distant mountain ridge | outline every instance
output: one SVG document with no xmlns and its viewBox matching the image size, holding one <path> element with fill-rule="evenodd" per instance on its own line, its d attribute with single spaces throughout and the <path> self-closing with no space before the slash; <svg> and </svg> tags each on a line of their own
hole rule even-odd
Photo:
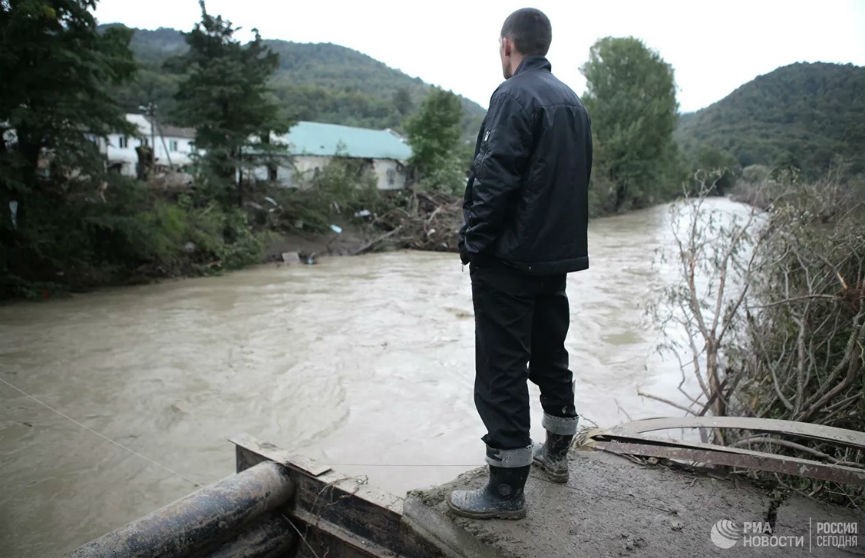
<svg viewBox="0 0 865 558">
<path fill-rule="evenodd" d="M 865 173 L 865 67 L 826 63 L 794 63 L 760 76 L 738 88 L 725 98 L 699 111 L 681 116 L 675 135 L 687 155 L 707 147 L 730 153 L 742 167 L 757 163 L 772 166 L 795 166 L 810 178 L 821 176 L 836 162 L 847 163 L 849 173 Z"/>
<path fill-rule="evenodd" d="M 272 79 L 273 90 L 288 116 L 295 119 L 364 127 L 402 129 L 405 118 L 419 107 L 423 99 L 432 86 L 355 50 L 329 43 L 298 43 L 281 40 L 264 40 L 268 47 L 280 56 L 279 66 Z M 117 88 L 117 97 L 126 110 L 136 111 L 139 106 L 151 101 L 157 104 L 163 117 L 170 122 L 174 105 L 173 94 L 179 78 L 161 67 L 165 60 L 186 51 L 187 46 L 180 31 L 168 28 L 153 30 L 134 29 L 130 47 L 141 67 L 136 83 Z M 474 102 L 461 97 L 464 114 L 463 125 L 464 137 L 470 138 L 476 133 L 485 110 Z"/>
</svg>

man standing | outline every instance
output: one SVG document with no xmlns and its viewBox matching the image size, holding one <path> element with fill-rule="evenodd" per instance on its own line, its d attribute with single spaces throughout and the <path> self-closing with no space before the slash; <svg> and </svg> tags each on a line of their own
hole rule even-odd
<svg viewBox="0 0 865 558">
<path fill-rule="evenodd" d="M 505 80 L 492 95 L 488 112 L 480 130 L 464 200 L 464 224 L 460 232 L 459 251 L 463 264 L 470 264 L 476 336 L 475 404 L 488 433 L 484 437 L 490 479 L 484 489 L 451 492 L 447 504 L 456 514 L 477 518 L 524 518 L 526 511 L 523 490 L 532 462 L 553 482 L 568 482 L 567 453 L 577 426 L 572 377 L 564 344 L 569 324 L 566 273 L 588 269 L 587 236 L 587 192 L 592 160 L 590 120 L 576 93 L 553 76 L 546 56 L 551 40 L 551 24 L 540 10 L 525 8 L 512 13 L 503 24 L 500 41 L 500 55 Z M 532 448 L 527 378 L 539 386 L 547 443 Z"/>
</svg>

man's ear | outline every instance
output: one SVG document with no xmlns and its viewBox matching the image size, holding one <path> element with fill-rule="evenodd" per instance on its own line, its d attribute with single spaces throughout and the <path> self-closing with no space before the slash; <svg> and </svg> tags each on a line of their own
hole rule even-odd
<svg viewBox="0 0 865 558">
<path fill-rule="evenodd" d="M 503 37 L 502 39 L 504 51 L 505 56 L 511 56 L 512 50 L 512 43 L 510 39 L 506 37 Z"/>
</svg>

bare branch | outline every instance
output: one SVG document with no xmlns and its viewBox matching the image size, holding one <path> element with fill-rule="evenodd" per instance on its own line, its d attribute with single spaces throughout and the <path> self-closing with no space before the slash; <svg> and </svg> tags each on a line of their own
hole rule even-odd
<svg viewBox="0 0 865 558">
<path fill-rule="evenodd" d="M 692 410 L 668 399 L 664 398 L 638 390 L 637 393 L 640 396 L 655 400 L 664 403 L 681 410 L 691 415 L 695 415 Z"/>
</svg>

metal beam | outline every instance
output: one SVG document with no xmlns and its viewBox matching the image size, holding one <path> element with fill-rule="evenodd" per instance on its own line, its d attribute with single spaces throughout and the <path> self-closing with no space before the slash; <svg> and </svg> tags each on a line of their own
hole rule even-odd
<svg viewBox="0 0 865 558">
<path fill-rule="evenodd" d="M 66 558 L 122 557 L 127 558 L 147 557 L 176 558 L 194 556 L 205 556 L 241 535 L 248 524 L 268 513 L 287 505 L 293 494 L 294 487 L 287 469 L 277 463 L 263 462 L 253 467 L 201 489 L 190 495 L 72 551 Z"/>
</svg>

